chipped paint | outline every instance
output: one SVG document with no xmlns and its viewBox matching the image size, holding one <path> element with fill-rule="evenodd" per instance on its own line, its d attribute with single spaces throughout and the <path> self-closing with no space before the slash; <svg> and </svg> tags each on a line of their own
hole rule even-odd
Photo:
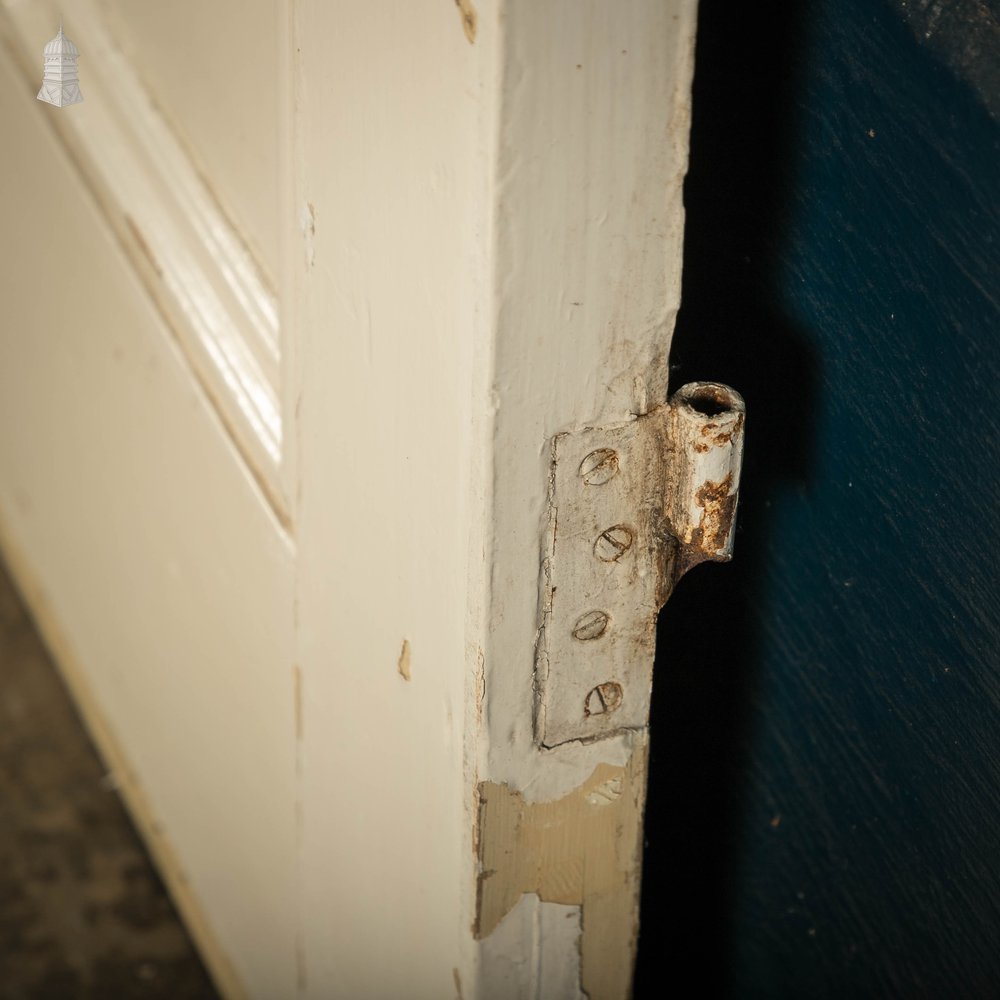
<svg viewBox="0 0 1000 1000">
<path fill-rule="evenodd" d="M 478 16 L 471 0 L 454 0 L 456 6 L 459 10 L 461 16 L 462 26 L 466 37 L 470 44 L 475 43 L 478 21 Z"/>
<path fill-rule="evenodd" d="M 617 1000 L 628 995 L 637 935 L 636 909 L 638 896 L 642 805 L 645 793 L 646 753 L 644 745 L 635 751 L 624 768 L 602 763 L 580 787 L 555 801 L 530 803 L 505 784 L 484 782 L 479 785 L 480 809 L 479 873 L 476 933 L 478 938 L 488 937 L 525 894 L 536 893 L 541 901 L 582 906 L 581 988 L 591 1000 Z"/>
<path fill-rule="evenodd" d="M 398 671 L 403 680 L 410 681 L 412 677 L 411 664 L 411 648 L 408 640 L 404 638 L 397 664 Z"/>
<path fill-rule="evenodd" d="M 733 475 L 729 472 L 721 482 L 705 481 L 695 493 L 695 502 L 703 511 L 692 539 L 699 547 L 709 551 L 716 551 L 726 546 L 734 519 L 737 496 L 732 490 Z"/>
<path fill-rule="evenodd" d="M 588 804 L 596 806 L 606 806 L 620 798 L 624 787 L 621 775 L 616 775 L 594 788 L 586 797 Z"/>
</svg>

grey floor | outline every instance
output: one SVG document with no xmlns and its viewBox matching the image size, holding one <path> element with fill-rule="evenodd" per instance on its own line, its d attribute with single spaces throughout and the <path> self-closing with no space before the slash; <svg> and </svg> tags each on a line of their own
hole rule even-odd
<svg viewBox="0 0 1000 1000">
<path fill-rule="evenodd" d="M 217 995 L 98 757 L 4 567 L 0 561 L 0 996 L 1 1000 L 158 998 L 193 1000 Z"/>
</svg>

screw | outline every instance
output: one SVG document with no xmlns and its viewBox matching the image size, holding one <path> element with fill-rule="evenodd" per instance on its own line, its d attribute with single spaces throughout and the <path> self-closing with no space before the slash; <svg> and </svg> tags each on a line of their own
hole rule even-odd
<svg viewBox="0 0 1000 1000">
<path fill-rule="evenodd" d="M 598 449 L 587 455 L 580 464 L 579 474 L 586 485 L 602 485 L 611 480 L 619 472 L 619 461 L 617 453 L 612 449 Z"/>
<path fill-rule="evenodd" d="M 610 713 L 621 705 L 623 698 L 623 688 L 616 682 L 605 682 L 590 691 L 585 701 L 584 713 L 585 717 Z"/>
<path fill-rule="evenodd" d="M 582 615 L 577 621 L 572 633 L 574 638 L 584 641 L 600 638 L 605 632 L 609 623 L 609 616 L 603 611 L 595 610 Z"/>
<path fill-rule="evenodd" d="M 599 536 L 594 545 L 594 551 L 596 556 L 604 562 L 616 562 L 631 546 L 633 542 L 633 535 L 631 530 L 623 525 L 615 525 L 605 531 Z"/>
</svg>

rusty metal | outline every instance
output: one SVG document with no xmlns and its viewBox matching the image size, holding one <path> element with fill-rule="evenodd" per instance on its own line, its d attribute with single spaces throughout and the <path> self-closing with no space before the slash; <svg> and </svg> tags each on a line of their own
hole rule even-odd
<svg viewBox="0 0 1000 1000">
<path fill-rule="evenodd" d="M 544 568 L 543 615 L 536 648 L 536 736 L 540 745 L 553 746 L 572 740 L 591 740 L 647 725 L 657 614 L 681 575 L 699 562 L 731 559 L 746 410 L 740 394 L 722 384 L 701 382 L 683 386 L 667 403 L 626 423 L 560 434 L 552 442 L 549 527 Z"/>
</svg>

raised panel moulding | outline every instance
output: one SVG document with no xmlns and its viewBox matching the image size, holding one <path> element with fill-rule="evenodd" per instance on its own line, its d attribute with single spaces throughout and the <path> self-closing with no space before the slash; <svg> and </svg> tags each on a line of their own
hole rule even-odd
<svg viewBox="0 0 1000 1000">
<path fill-rule="evenodd" d="M 72 23 L 67 25 L 79 51 L 88 100 L 67 110 L 45 109 L 54 134 L 78 170 L 163 316 L 281 524 L 288 527 L 288 510 L 282 472 L 283 432 L 280 399 L 280 339 L 278 301 L 272 283 L 219 203 L 209 185 L 110 34 L 94 0 L 76 0 Z M 60 23 L 59 10 L 49 2 L 28 3 L 0 0 L 0 29 L 34 95 L 41 67 L 41 47 Z"/>
</svg>

